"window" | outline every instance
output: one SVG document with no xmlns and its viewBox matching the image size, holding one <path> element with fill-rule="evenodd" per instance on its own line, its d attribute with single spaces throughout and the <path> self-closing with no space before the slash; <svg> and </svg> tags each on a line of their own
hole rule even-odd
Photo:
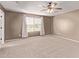
<svg viewBox="0 0 79 59">
<path fill-rule="evenodd" d="M 40 31 L 41 25 L 41 17 L 37 17 L 33 16 L 34 17 L 26 17 L 26 19 L 27 31 L 28 32 Z"/>
</svg>

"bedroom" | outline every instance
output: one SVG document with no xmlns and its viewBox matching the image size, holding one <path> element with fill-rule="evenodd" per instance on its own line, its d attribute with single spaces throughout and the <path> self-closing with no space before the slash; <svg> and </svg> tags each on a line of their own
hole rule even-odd
<svg viewBox="0 0 79 59">
<path fill-rule="evenodd" d="M 0 41 L 1 41 L 0 57 L 30 57 L 28 58 L 35 57 L 43 57 L 41 58 L 50 57 L 79 57 L 79 35 L 79 5 L 79 1 L 56 1 L 58 2 L 52 1 L 0 1 L 0 11 L 1 17 L 0 15 L 1 20 L 0 21 L 2 22 L 0 26 L 1 31 L 0 32 L 1 37 Z"/>
</svg>

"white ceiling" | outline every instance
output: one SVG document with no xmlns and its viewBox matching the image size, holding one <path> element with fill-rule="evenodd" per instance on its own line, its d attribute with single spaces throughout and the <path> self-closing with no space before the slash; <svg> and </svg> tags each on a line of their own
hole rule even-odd
<svg viewBox="0 0 79 59">
<path fill-rule="evenodd" d="M 52 12 L 51 14 L 45 11 L 40 11 L 42 8 L 43 10 L 42 5 L 47 5 L 49 1 L 21 1 L 17 2 L 13 1 L 2 1 L 0 2 L 1 4 L 6 10 L 19 12 L 28 13 L 42 15 L 49 16 L 53 16 L 57 15 L 68 12 L 79 9 L 79 1 L 58 1 L 60 2 L 57 1 L 58 4 L 57 7 L 62 7 L 62 10 L 59 11 L 53 14 Z"/>
</svg>

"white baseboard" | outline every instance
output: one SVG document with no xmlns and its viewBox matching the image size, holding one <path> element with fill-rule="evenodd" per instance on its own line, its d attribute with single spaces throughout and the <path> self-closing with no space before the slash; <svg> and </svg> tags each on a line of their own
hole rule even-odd
<svg viewBox="0 0 79 59">
<path fill-rule="evenodd" d="M 57 35 L 62 38 L 68 40 L 78 43 L 79 43 L 79 41 L 74 39 L 68 38 L 64 36 L 63 36 L 60 34 L 54 34 Z"/>
</svg>

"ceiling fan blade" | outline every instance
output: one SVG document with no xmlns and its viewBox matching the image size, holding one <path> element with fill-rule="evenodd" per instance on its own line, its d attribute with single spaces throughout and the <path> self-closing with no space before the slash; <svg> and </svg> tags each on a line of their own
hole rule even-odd
<svg viewBox="0 0 79 59">
<path fill-rule="evenodd" d="M 54 8 L 58 10 L 62 10 L 62 8 Z"/>
<path fill-rule="evenodd" d="M 46 8 L 48 7 L 43 5 L 43 6 L 41 7 Z"/>
<path fill-rule="evenodd" d="M 56 2 L 53 3 L 55 7 L 57 4 Z"/>
</svg>

